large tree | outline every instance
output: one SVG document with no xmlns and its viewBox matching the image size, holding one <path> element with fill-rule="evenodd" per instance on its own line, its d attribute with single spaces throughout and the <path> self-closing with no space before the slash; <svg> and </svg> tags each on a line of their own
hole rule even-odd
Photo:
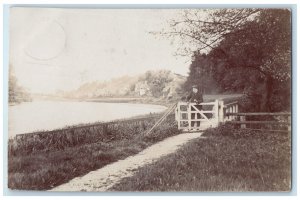
<svg viewBox="0 0 300 200">
<path fill-rule="evenodd" d="M 260 101 L 259 110 L 272 111 L 280 109 L 274 106 L 274 99 L 278 98 L 279 95 L 274 95 L 277 93 L 284 95 L 286 99 L 289 99 L 291 68 L 291 37 L 290 14 L 289 10 L 283 10 L 276 9 L 272 10 L 262 10 L 259 15 L 254 21 L 246 23 L 241 29 L 234 31 L 227 35 L 217 48 L 213 49 L 211 53 L 215 60 L 222 59 L 225 63 L 226 69 L 229 71 L 234 71 L 239 73 L 243 73 L 247 72 L 249 78 L 244 79 L 243 75 L 234 77 L 239 80 L 242 76 L 245 81 L 250 78 L 255 81 L 248 80 L 248 85 L 256 89 L 249 91 L 255 96 L 260 97 L 256 100 Z"/>
<path fill-rule="evenodd" d="M 189 9 L 187 10 L 183 10 L 178 18 L 169 21 L 169 27 L 163 30 L 159 34 L 164 36 L 175 40 L 180 43 L 179 47 L 177 54 L 182 55 L 193 55 L 194 51 L 198 51 L 206 53 L 218 46 L 219 43 L 229 34 L 233 31 L 240 29 L 249 21 L 254 21 L 255 16 L 259 15 L 260 9 Z"/>
<path fill-rule="evenodd" d="M 222 87 L 228 90 L 244 90 L 249 98 L 254 100 L 258 106 L 254 109 L 262 111 L 273 111 L 283 109 L 282 105 L 278 106 L 278 102 L 284 97 L 290 100 L 291 56 L 291 18 L 290 11 L 286 9 L 219 9 L 217 10 L 210 10 L 206 13 L 200 10 L 189 10 L 184 12 L 183 19 L 171 22 L 171 31 L 167 31 L 162 34 L 175 37 L 179 37 L 185 45 L 182 45 L 181 54 L 195 52 L 194 48 L 207 54 L 213 64 L 214 77 Z M 202 64 L 203 67 L 212 65 Z M 276 103 L 273 99 L 277 99 Z"/>
</svg>

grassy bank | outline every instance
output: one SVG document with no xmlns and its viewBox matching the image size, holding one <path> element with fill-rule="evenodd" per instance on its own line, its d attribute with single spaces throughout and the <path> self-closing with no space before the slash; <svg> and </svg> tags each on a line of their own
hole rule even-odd
<svg viewBox="0 0 300 200">
<path fill-rule="evenodd" d="M 179 133 L 176 126 L 173 115 L 170 115 L 165 122 L 148 135 L 143 135 L 144 132 L 152 127 L 159 117 L 157 116 L 98 124 L 75 127 L 41 133 L 27 134 L 19 136 L 9 140 L 8 151 L 8 184 L 10 189 L 46 190 L 66 182 L 75 177 L 83 175 L 91 171 L 102 167 L 110 163 L 137 153 L 148 146 L 165 138 Z"/>
<path fill-rule="evenodd" d="M 200 138 L 191 142 L 175 153 L 162 159 L 155 163 L 142 168 L 132 177 L 123 179 L 120 183 L 111 188 L 112 191 L 289 191 L 291 187 L 291 143 L 289 134 L 279 133 L 259 132 L 234 129 L 229 126 L 223 126 L 218 128 L 207 130 L 204 134 L 205 138 Z"/>
</svg>

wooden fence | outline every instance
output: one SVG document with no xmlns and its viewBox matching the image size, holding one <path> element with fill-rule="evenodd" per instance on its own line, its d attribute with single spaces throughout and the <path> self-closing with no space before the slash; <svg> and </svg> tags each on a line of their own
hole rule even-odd
<svg viewBox="0 0 300 200">
<path fill-rule="evenodd" d="M 286 127 L 288 129 L 284 130 L 277 130 L 267 129 L 270 131 L 283 131 L 281 132 L 291 131 L 291 113 L 285 112 L 268 113 L 262 112 L 258 112 L 256 113 L 227 113 L 224 115 L 229 116 L 233 116 L 237 117 L 235 121 L 229 121 L 225 123 L 227 123 L 240 125 L 240 127 L 244 129 L 247 128 L 247 125 L 282 125 Z M 274 120 L 250 120 L 245 117 L 249 117 L 250 116 L 258 116 L 265 117 L 265 118 L 269 116 L 273 117 L 280 116 L 281 118 L 281 121 L 277 120 L 274 118 L 272 119 Z M 263 129 L 254 129 L 257 130 L 265 130 Z M 282 118 L 283 116 L 285 119 Z"/>
<path fill-rule="evenodd" d="M 239 106 L 237 101 L 232 102 L 225 104 L 223 100 L 216 100 L 212 102 L 201 103 L 202 106 L 209 105 L 212 107 L 208 109 L 199 110 L 194 106 L 197 104 L 193 103 L 179 102 L 175 111 L 176 117 L 178 124 L 178 129 L 183 130 L 189 131 L 205 129 L 209 127 L 215 127 L 221 124 L 228 123 L 237 125 L 244 129 L 251 126 L 280 126 L 286 129 L 284 130 L 278 130 L 268 129 L 268 131 L 282 131 L 286 132 L 291 130 L 291 113 L 284 112 L 270 113 L 263 112 L 251 113 L 239 113 Z M 201 122 L 201 127 L 194 127 L 192 124 L 198 121 Z M 212 115 L 209 117 L 204 116 L 208 113 Z M 267 130 L 265 129 L 257 128 L 257 130 Z M 197 117 L 198 113 L 201 117 Z M 250 118 L 258 118 L 255 120 Z M 280 119 L 276 119 L 277 116 Z"/>
</svg>

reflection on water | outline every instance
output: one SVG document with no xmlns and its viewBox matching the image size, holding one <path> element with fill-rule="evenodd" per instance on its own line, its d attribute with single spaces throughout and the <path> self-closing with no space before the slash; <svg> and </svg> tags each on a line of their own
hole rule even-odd
<svg viewBox="0 0 300 200">
<path fill-rule="evenodd" d="M 9 137 L 15 136 L 16 134 L 27 133 L 39 130 L 51 130 L 64 127 L 68 125 L 74 125 L 82 123 L 90 123 L 100 121 L 109 121 L 117 119 L 121 119 L 139 115 L 163 111 L 165 108 L 164 106 L 144 104 L 116 103 L 81 102 L 69 102 L 47 101 L 42 101 L 38 102 L 27 102 L 12 106 L 9 106 Z"/>
</svg>

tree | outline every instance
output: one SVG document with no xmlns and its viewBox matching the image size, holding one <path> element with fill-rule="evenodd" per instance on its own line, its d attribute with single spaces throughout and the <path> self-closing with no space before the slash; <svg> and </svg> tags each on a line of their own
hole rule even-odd
<svg viewBox="0 0 300 200">
<path fill-rule="evenodd" d="M 185 10 L 181 20 L 175 20 L 170 23 L 171 30 L 161 33 L 174 38 L 179 37 L 181 42 L 184 44 L 179 51 L 181 55 L 187 55 L 198 51 L 206 53 L 214 66 L 212 70 L 215 79 L 223 89 L 229 90 L 243 90 L 248 97 L 252 93 L 261 93 L 258 99 L 253 99 L 260 103 L 258 110 L 272 111 L 277 110 L 273 106 L 272 100 L 277 98 L 275 94 L 280 94 L 283 88 L 290 92 L 291 52 L 291 20 L 290 11 L 286 9 L 217 9 L 205 11 L 195 10 Z M 290 96 L 288 92 L 283 92 L 282 94 Z M 250 89 L 251 87 L 256 89 Z"/>
<path fill-rule="evenodd" d="M 29 101 L 31 100 L 30 95 L 26 92 L 24 88 L 18 85 L 17 79 L 14 73 L 13 67 L 11 65 L 9 68 L 9 99 L 9 103 L 19 103 L 25 101 Z"/>
<path fill-rule="evenodd" d="M 177 53 L 179 55 L 187 55 L 192 56 L 194 51 L 199 51 L 202 53 L 206 53 L 218 46 L 219 43 L 223 40 L 225 36 L 236 30 L 241 29 L 245 23 L 254 19 L 258 15 L 261 10 L 259 9 L 191 9 L 187 10 L 183 10 L 180 15 L 179 19 L 174 19 L 169 22 L 170 26 L 166 29 L 159 32 L 160 35 L 176 40 L 180 42 L 180 48 Z"/>
<path fill-rule="evenodd" d="M 163 89 L 165 88 L 166 84 L 172 81 L 173 79 L 171 75 L 171 71 L 163 70 L 159 70 L 161 71 L 147 71 L 144 76 L 139 79 L 139 81 L 146 81 L 150 89 L 151 93 L 154 97 L 161 97 L 163 94 Z"/>
<path fill-rule="evenodd" d="M 187 80 L 183 86 L 183 91 L 190 91 L 193 84 L 194 85 L 198 85 L 202 91 L 202 92 L 207 93 L 214 93 L 219 90 L 219 88 L 213 76 L 213 64 L 210 59 L 206 54 L 202 54 L 198 51 L 194 52 L 194 53 L 190 67 L 190 71 Z"/>
<path fill-rule="evenodd" d="M 291 65 L 291 36 L 290 13 L 288 10 L 276 9 L 269 9 L 260 11 L 260 14 L 255 21 L 248 22 L 240 29 L 232 32 L 226 36 L 223 41 L 220 42 L 219 46 L 211 51 L 211 55 L 215 58 L 224 61 L 226 70 L 231 71 L 238 71 L 239 74 L 248 74 L 248 77 L 240 76 L 234 76 L 238 79 L 241 77 L 248 82 L 250 86 L 245 88 L 256 87 L 256 91 L 251 91 L 255 93 L 260 93 L 259 99 L 260 103 L 259 111 L 275 111 L 274 104 L 273 100 L 277 98 L 274 92 L 279 90 L 282 86 L 286 86 L 284 90 L 281 90 L 282 94 L 289 98 L 291 94 L 284 91 L 290 91 Z M 226 54 L 223 52 L 226 48 Z"/>
<path fill-rule="evenodd" d="M 16 96 L 17 84 L 17 80 L 14 74 L 12 67 L 10 65 L 9 70 L 9 102 L 15 102 L 17 101 Z"/>
</svg>

